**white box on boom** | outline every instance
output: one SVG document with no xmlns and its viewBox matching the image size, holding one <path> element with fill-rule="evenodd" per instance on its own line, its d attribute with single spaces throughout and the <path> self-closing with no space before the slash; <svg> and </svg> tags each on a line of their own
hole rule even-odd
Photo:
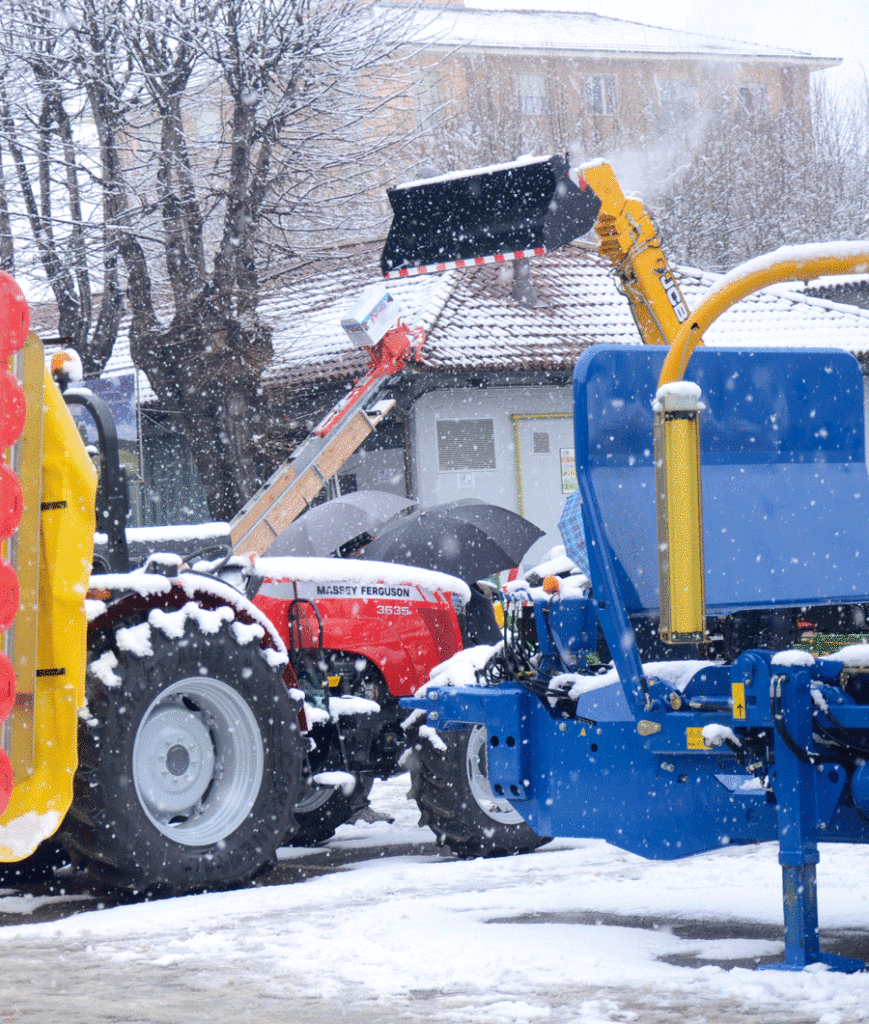
<svg viewBox="0 0 869 1024">
<path fill-rule="evenodd" d="M 354 345 L 358 347 L 371 347 L 377 344 L 387 332 L 395 327 L 401 316 L 399 305 L 382 285 L 375 284 L 367 287 L 341 321 L 341 325 Z"/>
</svg>

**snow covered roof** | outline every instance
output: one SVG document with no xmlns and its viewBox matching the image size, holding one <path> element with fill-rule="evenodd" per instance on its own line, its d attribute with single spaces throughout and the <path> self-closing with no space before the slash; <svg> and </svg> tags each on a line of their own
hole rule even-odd
<svg viewBox="0 0 869 1024">
<path fill-rule="evenodd" d="M 618 291 L 608 263 L 587 243 L 577 242 L 530 262 L 530 273 L 539 305 L 535 309 L 512 299 L 513 264 L 491 265 L 389 282 L 389 291 L 401 306 L 407 322 L 424 326 L 426 333 L 420 370 L 473 372 L 480 371 L 571 370 L 579 353 L 594 343 L 638 344 L 640 339 L 627 301 Z M 353 347 L 339 324 L 364 287 L 382 282 L 377 263 L 381 242 L 333 252 L 322 268 L 297 268 L 260 300 L 260 317 L 273 328 L 274 357 L 265 374 L 266 384 L 279 390 L 320 382 L 346 382 L 365 371 L 366 351 Z M 706 344 L 760 347 L 831 346 L 861 355 L 869 352 L 869 310 L 808 296 L 786 286 L 774 286 L 739 302 L 706 333 Z M 692 309 L 720 275 L 677 266 L 676 275 Z M 103 375 L 129 373 L 133 370 L 125 323 Z M 141 402 L 155 400 L 144 374 L 139 372 Z"/>
<path fill-rule="evenodd" d="M 424 4 L 414 6 L 415 43 L 452 49 L 463 46 L 494 50 L 574 52 L 578 54 L 656 57 L 702 57 L 706 59 L 750 59 L 792 63 L 807 63 L 818 69 L 838 65 L 841 58 L 823 58 L 806 53 L 640 23 L 587 12 L 532 10 L 504 10 L 446 5 Z M 388 9 L 403 6 L 391 4 L 377 7 L 387 16 Z"/>
<path fill-rule="evenodd" d="M 619 293 L 607 263 L 587 244 L 575 243 L 531 262 L 531 275 L 539 305 L 533 309 L 511 299 L 512 263 L 390 281 L 389 290 L 405 311 L 408 322 L 425 326 L 427 337 L 422 353 L 422 367 L 434 370 L 521 370 L 555 368 L 571 369 L 580 351 L 594 343 L 638 344 L 640 339 L 626 299 Z M 365 369 L 364 353 L 351 347 L 339 321 L 364 286 L 380 280 L 373 255 L 370 261 L 349 260 L 337 270 L 311 276 L 264 299 L 259 311 L 273 325 L 275 354 L 266 380 L 281 387 L 351 376 Z M 706 344 L 760 346 L 832 346 L 860 354 L 869 351 L 869 311 L 799 294 L 783 286 L 774 286 L 745 299 L 728 312 L 707 332 Z M 719 276 L 690 268 L 675 268 L 688 303 L 694 308 Z"/>
</svg>

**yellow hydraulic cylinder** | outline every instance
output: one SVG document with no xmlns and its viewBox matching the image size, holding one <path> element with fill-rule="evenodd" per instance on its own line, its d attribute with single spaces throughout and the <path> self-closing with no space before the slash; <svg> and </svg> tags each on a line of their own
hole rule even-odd
<svg viewBox="0 0 869 1024">
<path fill-rule="evenodd" d="M 705 590 L 702 521 L 702 491 L 699 436 L 701 403 L 699 386 L 689 382 L 681 382 L 660 388 L 655 402 L 654 429 L 661 640 L 674 644 L 703 642 L 706 637 Z"/>
</svg>

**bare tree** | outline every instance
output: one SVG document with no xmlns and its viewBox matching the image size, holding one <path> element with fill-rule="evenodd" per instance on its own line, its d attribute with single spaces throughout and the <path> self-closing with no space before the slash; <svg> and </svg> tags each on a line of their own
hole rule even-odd
<svg viewBox="0 0 869 1024">
<path fill-rule="evenodd" d="M 382 117 L 398 91 L 390 81 L 402 32 L 401 16 L 384 17 L 365 0 L 128 0 L 116 6 L 100 0 L 0 0 L 6 28 L 0 46 L 1 82 L 16 82 L 15 90 L 0 86 L 0 155 L 8 153 L 16 168 L 15 190 L 7 177 L 8 202 L 0 190 L 0 237 L 4 210 L 27 223 L 29 268 L 38 262 L 58 301 L 60 332 L 76 341 L 89 372 L 99 371 L 108 356 L 125 312 L 134 362 L 147 373 L 162 410 L 190 446 L 214 517 L 230 518 L 255 488 L 263 469 L 253 440 L 261 410 L 260 378 L 272 354 L 270 332 L 257 315 L 263 269 L 336 230 L 348 231 L 346 209 L 383 180 L 377 166 L 405 130 L 400 119 Z M 101 292 L 97 322 L 93 323 L 92 293 Z"/>
<path fill-rule="evenodd" d="M 749 258 L 785 244 L 865 237 L 869 210 L 869 91 L 835 99 L 820 86 L 814 92 L 811 124 L 803 124 L 783 115 L 772 116 L 740 110 L 716 117 L 688 163 L 669 182 L 665 194 L 656 201 L 655 215 L 672 259 L 711 270 L 724 271 Z"/>
</svg>

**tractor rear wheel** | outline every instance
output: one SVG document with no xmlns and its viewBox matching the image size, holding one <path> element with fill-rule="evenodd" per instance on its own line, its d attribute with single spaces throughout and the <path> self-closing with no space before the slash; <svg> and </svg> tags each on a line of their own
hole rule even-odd
<svg viewBox="0 0 869 1024">
<path fill-rule="evenodd" d="M 275 850 L 288 830 L 300 780 L 303 751 L 297 710 L 278 671 L 268 665 L 256 641 L 241 642 L 231 622 L 221 621 L 215 632 L 204 632 L 195 614 L 186 619 L 182 635 L 168 635 L 144 621 L 116 631 L 88 665 L 87 707 L 79 727 L 80 762 L 75 781 L 73 805 L 62 828 L 61 840 L 100 880 L 134 890 L 177 893 L 242 883 L 273 861 Z"/>
<path fill-rule="evenodd" d="M 501 856 L 530 852 L 549 840 L 538 836 L 508 801 L 495 796 L 489 783 L 487 760 L 488 735 L 485 726 L 477 725 L 461 730 L 450 730 L 437 734 L 445 749 L 427 739 L 418 740 L 410 757 L 411 793 L 421 810 L 420 824 L 431 828 L 441 845 L 445 845 L 461 857 Z"/>
</svg>

